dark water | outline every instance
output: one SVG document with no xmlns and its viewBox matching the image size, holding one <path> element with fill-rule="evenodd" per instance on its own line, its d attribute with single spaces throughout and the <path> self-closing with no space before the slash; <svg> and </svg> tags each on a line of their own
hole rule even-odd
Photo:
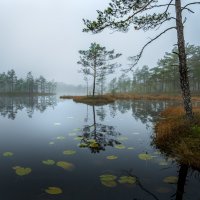
<svg viewBox="0 0 200 200">
<path fill-rule="evenodd" d="M 98 107 L 93 107 L 82 104 L 77 104 L 70 100 L 62 101 L 58 100 L 54 97 L 14 98 L 0 97 L 0 125 L 1 129 L 0 133 L 0 200 L 7 200 L 96 200 L 167 200 L 171 199 L 200 200 L 200 172 L 189 169 L 185 166 L 176 163 L 173 159 L 164 157 L 152 146 L 153 124 L 159 117 L 158 113 L 173 103 L 171 102 L 120 101 L 110 105 Z M 31 168 L 31 173 L 21 176 L 16 174 L 17 170 L 16 166 L 27 168 Z M 48 194 L 46 190 L 50 187 L 57 187 L 62 190 L 62 194 Z M 178 183 L 170 184 L 163 181 L 166 177 L 170 176 L 177 177 Z M 65 169 L 58 166 L 61 160 L 68 163 Z M 41 161 L 52 160 L 56 163 L 53 165 L 46 165 Z M 103 179 L 101 175 L 113 175 L 111 179 Z M 5 156 L 4 152 L 12 152 L 12 156 Z M 64 155 L 62 151 L 73 150 L 64 152 L 73 155 Z M 146 156 L 146 160 L 140 159 L 139 156 Z"/>
</svg>

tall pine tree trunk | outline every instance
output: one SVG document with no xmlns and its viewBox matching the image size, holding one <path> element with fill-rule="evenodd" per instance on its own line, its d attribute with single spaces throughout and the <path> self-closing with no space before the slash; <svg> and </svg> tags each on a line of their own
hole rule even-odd
<svg viewBox="0 0 200 200">
<path fill-rule="evenodd" d="M 181 1 L 182 0 L 175 0 L 176 16 L 177 37 L 178 41 L 178 45 L 179 65 L 180 81 L 180 85 L 181 87 L 183 100 L 185 112 L 186 112 L 186 117 L 190 120 L 194 119 L 193 118 L 192 106 L 191 99 L 189 83 L 188 72 L 186 56 L 185 47 L 184 34 L 184 30 L 182 18 Z"/>
</svg>

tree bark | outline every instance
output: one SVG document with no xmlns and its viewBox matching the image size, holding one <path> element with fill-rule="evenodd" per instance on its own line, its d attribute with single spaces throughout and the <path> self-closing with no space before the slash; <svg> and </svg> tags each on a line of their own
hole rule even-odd
<svg viewBox="0 0 200 200">
<path fill-rule="evenodd" d="M 177 33 L 179 57 L 179 66 L 180 80 L 180 84 L 182 92 L 182 96 L 184 105 L 184 108 L 186 113 L 186 117 L 190 120 L 194 119 L 193 118 L 192 106 L 191 99 L 189 83 L 188 72 L 186 56 L 185 47 L 184 34 L 184 30 L 182 18 L 181 1 L 182 0 L 175 0 L 176 16 L 176 25 Z"/>
<path fill-rule="evenodd" d="M 94 59 L 94 71 L 93 84 L 93 98 L 95 96 L 95 92 L 96 80 L 96 56 Z"/>
</svg>

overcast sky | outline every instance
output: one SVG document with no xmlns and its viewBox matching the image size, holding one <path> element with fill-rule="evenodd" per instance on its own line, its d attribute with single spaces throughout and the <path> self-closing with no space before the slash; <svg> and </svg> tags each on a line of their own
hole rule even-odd
<svg viewBox="0 0 200 200">
<path fill-rule="evenodd" d="M 41 75 L 50 80 L 61 81 L 70 84 L 76 84 L 83 83 L 82 75 L 77 72 L 80 66 L 76 64 L 79 58 L 78 50 L 87 50 L 92 42 L 100 43 L 102 46 L 106 46 L 108 50 L 114 49 L 124 55 L 119 59 L 125 68 L 128 64 L 127 57 L 136 55 L 142 46 L 149 37 L 153 37 L 156 33 L 155 31 L 151 32 L 134 31 L 132 28 L 128 33 L 121 33 L 117 32 L 113 33 L 109 29 L 99 34 L 94 35 L 90 33 L 82 33 L 83 23 L 81 18 L 95 19 L 97 9 L 101 10 L 108 5 L 109 0 L 0 0 L 0 72 L 6 71 L 12 68 L 16 71 L 17 75 L 24 77 L 28 71 L 32 71 L 35 77 Z M 176 42 L 176 32 L 172 30 L 146 49 L 142 59 L 138 66 L 139 67 L 145 64 L 154 67 L 158 59 L 162 57 L 164 53 L 171 50 Z M 185 32 L 185 36 L 186 42 L 193 44 L 200 45 L 200 28 L 199 24 L 200 16 L 200 6 L 193 6 L 195 14 L 187 14 L 187 22 Z M 189 2 L 185 0 L 182 2 Z"/>
</svg>

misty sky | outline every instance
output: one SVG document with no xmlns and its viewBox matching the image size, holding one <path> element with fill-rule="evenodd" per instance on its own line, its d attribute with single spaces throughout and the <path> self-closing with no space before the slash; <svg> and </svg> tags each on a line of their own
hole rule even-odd
<svg viewBox="0 0 200 200">
<path fill-rule="evenodd" d="M 110 29 L 96 35 L 82 32 L 83 25 L 82 18 L 95 19 L 97 9 L 101 10 L 108 5 L 109 0 L 0 0 L 0 72 L 6 71 L 12 68 L 16 71 L 17 75 L 24 77 L 28 71 L 32 71 L 35 77 L 41 75 L 50 80 L 61 81 L 70 84 L 76 84 L 83 83 L 82 75 L 77 72 L 80 67 L 77 63 L 79 57 L 78 50 L 87 50 L 92 42 L 100 43 L 102 46 L 106 46 L 108 50 L 114 49 L 118 52 L 124 54 L 119 60 L 126 68 L 128 63 L 127 57 L 136 55 L 142 46 L 149 38 L 156 34 L 155 30 L 151 32 L 135 31 L 132 27 L 128 33 L 121 33 L 117 32 L 113 33 Z M 139 67 L 145 64 L 154 67 L 158 59 L 162 57 L 166 51 L 170 51 L 176 42 L 176 32 L 172 30 L 146 49 L 142 59 L 138 66 Z M 200 28 L 199 24 L 200 16 L 200 6 L 193 6 L 194 14 L 185 13 L 187 17 L 187 23 L 185 26 L 185 37 L 187 43 L 200 45 Z M 185 0 L 182 2 L 189 2 L 189 0 Z"/>
</svg>

